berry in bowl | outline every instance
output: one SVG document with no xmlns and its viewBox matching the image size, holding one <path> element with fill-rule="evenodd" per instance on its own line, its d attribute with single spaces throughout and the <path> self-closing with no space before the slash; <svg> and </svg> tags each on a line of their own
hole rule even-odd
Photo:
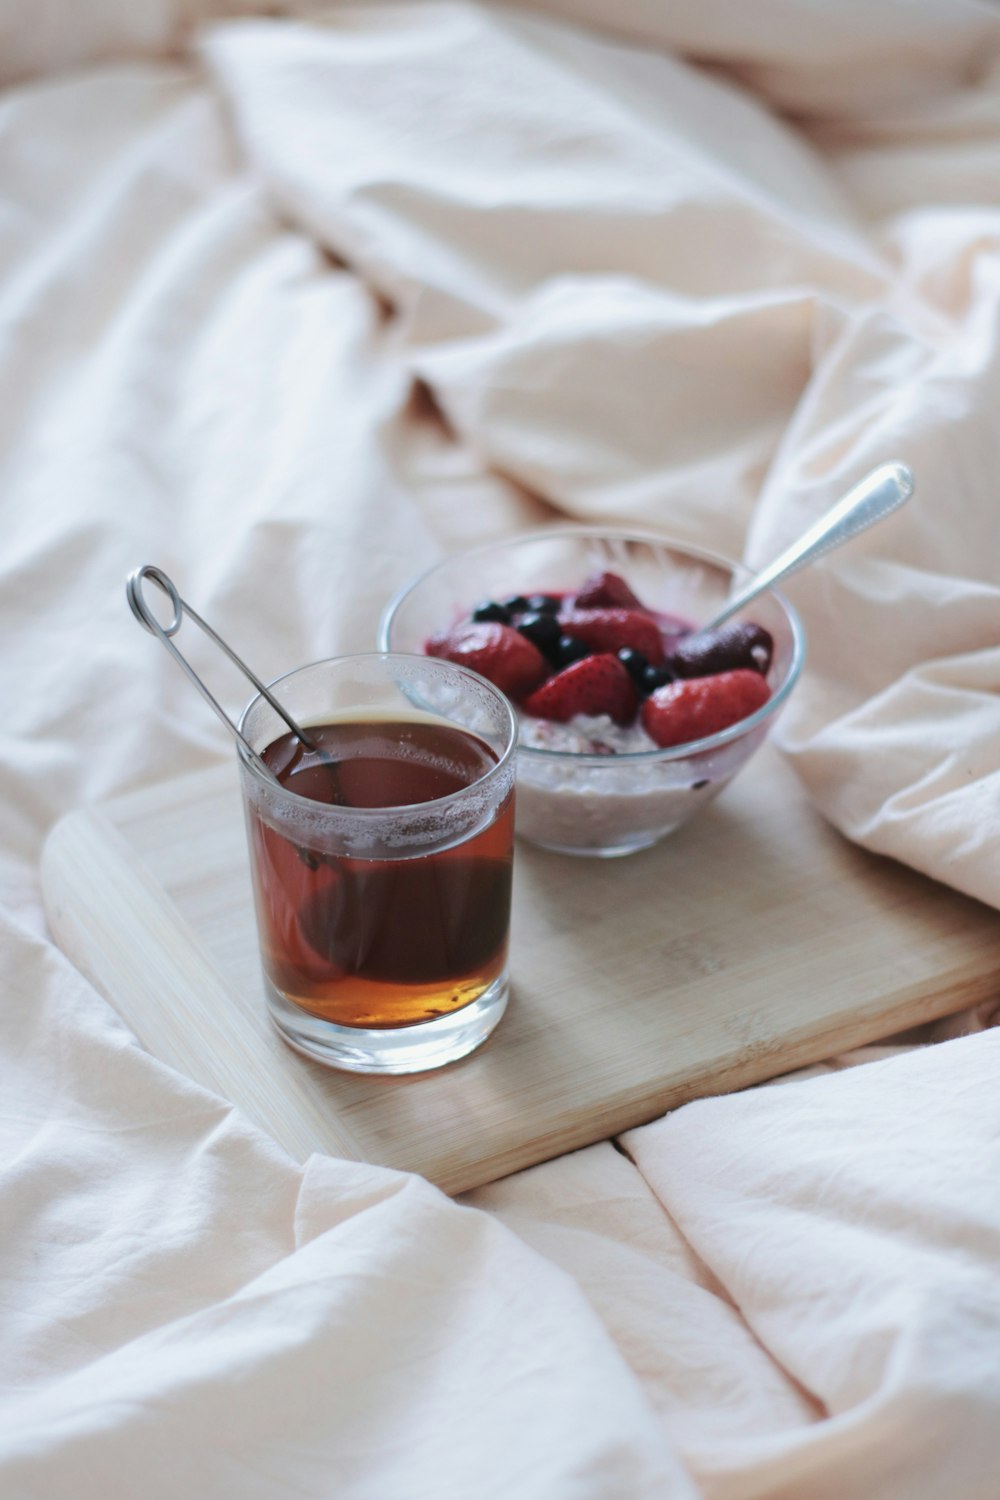
<svg viewBox="0 0 1000 1500">
<path fill-rule="evenodd" d="M 763 741 L 798 677 L 804 657 L 803 631 L 794 609 L 774 589 L 758 595 L 745 610 L 711 632 L 697 632 L 752 575 L 739 564 L 656 536 L 602 529 L 553 528 L 458 554 L 430 568 L 388 605 L 380 627 L 380 649 L 438 656 L 479 672 L 508 696 L 519 714 L 516 831 L 529 842 L 564 853 L 609 857 L 645 849 L 678 828 L 723 789 Z"/>
</svg>

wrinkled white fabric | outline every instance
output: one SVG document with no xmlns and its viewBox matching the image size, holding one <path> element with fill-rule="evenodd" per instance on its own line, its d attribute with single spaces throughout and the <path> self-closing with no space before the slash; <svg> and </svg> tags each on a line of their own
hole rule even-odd
<svg viewBox="0 0 1000 1500">
<path fill-rule="evenodd" d="M 995 1187 L 1000 1151 L 993 1101 L 1000 1037 L 996 1030 L 784 1088 L 775 1087 L 687 1108 L 623 1139 L 646 1181 L 676 1215 L 691 1246 L 746 1317 L 751 1329 L 791 1379 L 829 1414 L 826 1421 L 794 1440 L 757 1431 L 749 1441 L 733 1433 L 693 1459 L 709 1471 L 713 1493 L 828 1496 L 867 1494 L 910 1500 L 915 1495 L 993 1496 L 997 1485 L 995 1430 L 1000 1388 L 1000 1307 L 996 1271 L 1000 1243 Z"/>
<path fill-rule="evenodd" d="M 0 0 L 0 436 L 3 844 L 0 853 L 0 1495 L 43 1500 L 116 1494 L 245 1496 L 794 1497 L 881 1500 L 992 1496 L 1000 1468 L 996 1037 L 992 1002 L 936 1028 L 937 1044 L 866 1051 L 787 1083 L 694 1104 L 627 1136 L 449 1201 L 417 1178 L 317 1157 L 299 1169 L 224 1104 L 147 1057 L 46 938 L 36 868 L 45 833 L 63 811 L 232 756 L 225 733 L 125 608 L 124 576 L 151 560 L 262 674 L 370 643 L 392 590 L 445 551 L 565 516 L 626 519 L 762 562 L 872 464 L 898 456 L 916 471 L 918 494 L 905 510 L 790 586 L 809 630 L 810 663 L 781 724 L 784 749 L 817 805 L 848 835 L 995 905 L 1000 601 L 993 498 L 1000 349 L 1000 12 L 975 2 L 767 0 L 744 17 L 721 5 L 553 0 L 532 9 L 420 0 L 260 16 L 263 6 L 174 3 L 21 6 Z M 233 707 L 243 691 L 196 635 L 191 659 Z"/>
<path fill-rule="evenodd" d="M 323 26 L 247 21 L 214 31 L 204 49 L 226 93 L 240 140 L 281 210 L 354 266 L 397 308 L 405 357 L 482 459 L 577 516 L 641 521 L 739 553 L 764 561 L 881 459 L 901 457 L 918 475 L 918 501 L 789 588 L 809 626 L 812 671 L 785 720 L 785 742 L 818 805 L 850 836 L 992 902 L 998 896 L 997 864 L 980 805 L 992 805 L 998 599 L 989 485 L 998 460 L 996 429 L 982 414 L 997 397 L 1000 189 L 980 182 L 957 262 L 955 211 L 933 199 L 881 219 L 860 211 L 840 185 L 841 151 L 830 165 L 753 96 L 661 53 L 635 50 L 525 14 L 443 3 L 329 11 Z M 976 11 L 981 64 L 1000 63 L 1000 18 Z M 401 68 L 417 35 L 419 65 Z M 891 608 L 892 640 L 879 626 Z M 948 274 L 934 262 L 951 250 Z"/>
</svg>

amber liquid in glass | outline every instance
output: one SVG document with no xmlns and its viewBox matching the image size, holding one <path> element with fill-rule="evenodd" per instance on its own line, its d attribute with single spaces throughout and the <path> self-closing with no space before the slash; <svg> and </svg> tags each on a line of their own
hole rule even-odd
<svg viewBox="0 0 1000 1500">
<path fill-rule="evenodd" d="M 276 831 L 252 812 L 250 822 L 253 874 L 264 967 L 276 988 L 307 1013 L 345 1027 L 376 1028 L 406 1026 L 454 1012 L 478 999 L 505 970 L 510 913 L 514 801 L 510 792 L 487 827 L 442 852 L 387 859 L 361 859 L 312 850 Z M 285 788 L 311 800 L 357 808 L 388 808 L 436 800 L 480 780 L 498 761 L 492 749 L 474 735 L 442 722 L 403 719 L 309 725 L 308 733 L 322 753 L 308 751 L 293 735 L 285 734 L 263 751 L 263 758 Z"/>
</svg>

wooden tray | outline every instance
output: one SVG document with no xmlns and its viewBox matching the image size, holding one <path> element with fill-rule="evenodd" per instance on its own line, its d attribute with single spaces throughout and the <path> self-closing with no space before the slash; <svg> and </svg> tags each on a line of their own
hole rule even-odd
<svg viewBox="0 0 1000 1500">
<path fill-rule="evenodd" d="M 370 1079 L 328 1070 L 295 1054 L 273 1033 L 264 1009 L 236 772 L 230 765 L 71 814 L 53 829 L 44 852 L 42 876 L 48 918 L 58 944 L 107 997 L 149 1051 L 238 1106 L 299 1160 L 316 1150 L 417 1171 L 454 1193 L 650 1120 L 692 1097 L 743 1087 L 989 997 L 1000 973 L 1000 914 L 890 862 L 867 855 L 840 838 L 811 810 L 792 775 L 766 747 L 721 799 L 658 848 L 617 861 L 576 860 L 519 846 L 516 863 L 511 1004 L 498 1030 L 480 1052 L 439 1072 L 401 1079 Z"/>
</svg>

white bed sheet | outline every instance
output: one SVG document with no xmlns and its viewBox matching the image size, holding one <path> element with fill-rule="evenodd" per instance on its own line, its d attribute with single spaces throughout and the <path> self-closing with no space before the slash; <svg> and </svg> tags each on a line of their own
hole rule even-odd
<svg viewBox="0 0 1000 1500">
<path fill-rule="evenodd" d="M 761 561 L 876 461 L 899 456 L 918 474 L 917 501 L 791 588 L 810 630 L 810 668 L 783 722 L 783 746 L 819 807 L 850 836 L 997 906 L 1000 572 L 995 542 L 1000 256 L 1000 14 L 980 4 L 826 4 L 764 0 L 751 27 L 726 7 L 562 0 L 536 12 L 417 0 L 266 19 L 157 4 L 38 5 L 29 21 L 0 3 L 0 477 L 5 545 L 0 555 L 3 1004 L 0 1010 L 0 1495 L 31 1496 L 645 1497 L 995 1497 L 1000 1463 L 998 1040 L 991 1005 L 936 1029 L 936 1043 L 843 1058 L 794 1081 L 692 1105 L 625 1137 L 450 1201 L 416 1178 L 317 1157 L 299 1170 L 224 1104 L 148 1058 L 46 938 L 36 869 L 44 834 L 63 811 L 230 756 L 224 733 L 125 609 L 123 578 L 138 562 L 156 561 L 264 676 L 322 654 L 367 647 L 391 590 L 446 550 L 567 515 L 641 522 Z M 196 638 L 190 655 L 232 704 L 242 692 Z"/>
</svg>

